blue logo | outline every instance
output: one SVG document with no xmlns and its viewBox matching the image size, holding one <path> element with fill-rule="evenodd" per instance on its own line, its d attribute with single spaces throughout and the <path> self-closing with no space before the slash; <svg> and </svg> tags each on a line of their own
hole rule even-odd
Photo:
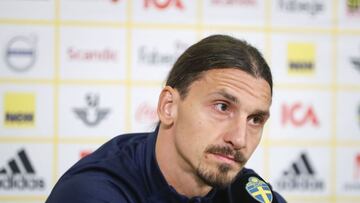
<svg viewBox="0 0 360 203">
<path fill-rule="evenodd" d="M 273 199 L 272 193 L 269 186 L 263 181 L 255 177 L 251 177 L 247 180 L 249 181 L 246 185 L 246 189 L 249 194 L 256 200 L 261 203 L 271 203 Z"/>
</svg>

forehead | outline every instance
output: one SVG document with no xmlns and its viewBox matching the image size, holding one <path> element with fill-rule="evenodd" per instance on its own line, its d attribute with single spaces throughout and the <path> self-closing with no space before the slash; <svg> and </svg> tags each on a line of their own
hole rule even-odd
<svg viewBox="0 0 360 203">
<path fill-rule="evenodd" d="M 215 69 L 204 72 L 201 77 L 190 86 L 190 93 L 193 88 L 193 90 L 213 92 L 220 91 L 225 91 L 237 97 L 245 96 L 246 95 L 253 98 L 257 100 L 261 100 L 265 102 L 271 103 L 271 90 L 270 86 L 266 80 L 252 76 L 244 71 L 238 69 L 232 68 L 227 68 L 225 69 Z"/>
</svg>

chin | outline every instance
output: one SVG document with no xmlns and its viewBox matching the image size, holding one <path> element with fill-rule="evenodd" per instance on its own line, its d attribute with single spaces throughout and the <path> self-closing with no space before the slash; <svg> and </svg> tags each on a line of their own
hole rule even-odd
<svg viewBox="0 0 360 203">
<path fill-rule="evenodd" d="M 224 188 L 228 186 L 234 181 L 236 176 L 240 170 L 241 169 L 236 169 L 231 166 L 232 165 L 226 164 L 220 164 L 210 167 L 198 167 L 197 170 L 197 176 L 207 185 L 212 186 L 210 187 Z"/>
</svg>

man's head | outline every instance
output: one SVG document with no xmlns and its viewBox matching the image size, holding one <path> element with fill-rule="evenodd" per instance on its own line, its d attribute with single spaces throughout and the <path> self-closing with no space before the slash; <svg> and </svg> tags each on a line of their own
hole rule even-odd
<svg viewBox="0 0 360 203">
<path fill-rule="evenodd" d="M 171 70 L 166 81 L 166 85 L 178 90 L 182 97 L 186 96 L 189 85 L 200 77 L 205 71 L 213 69 L 234 68 L 241 70 L 255 77 L 264 79 L 269 83 L 272 93 L 272 88 L 273 84 L 271 72 L 269 67 L 259 51 L 244 41 L 225 35 L 213 35 L 202 40 L 188 48 L 178 59 Z"/>
<path fill-rule="evenodd" d="M 169 74 L 166 86 L 161 93 L 158 105 L 158 113 L 160 120 L 160 132 L 166 132 L 168 141 L 168 152 L 172 158 L 177 168 L 187 173 L 192 174 L 199 184 L 224 187 L 230 184 L 238 172 L 242 169 L 249 158 L 259 144 L 263 127 L 269 115 L 272 93 L 272 76 L 269 68 L 259 52 L 247 43 L 228 36 L 216 35 L 204 39 L 187 49 L 180 57 Z"/>
</svg>

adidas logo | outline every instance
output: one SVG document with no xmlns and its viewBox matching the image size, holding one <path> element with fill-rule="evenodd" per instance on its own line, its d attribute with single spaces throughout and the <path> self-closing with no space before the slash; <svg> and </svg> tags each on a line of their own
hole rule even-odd
<svg viewBox="0 0 360 203">
<path fill-rule="evenodd" d="M 18 152 L 16 156 L 8 161 L 7 165 L 0 169 L 0 190 L 41 190 L 45 188 L 45 183 L 43 179 L 36 176 L 35 170 L 29 159 L 27 154 L 24 149 L 23 149 Z"/>
<path fill-rule="evenodd" d="M 313 166 L 310 161 L 306 153 L 301 153 L 299 158 L 294 162 L 291 165 L 288 169 L 283 172 L 282 176 L 276 183 L 278 188 L 282 190 L 289 190 L 314 191 L 323 190 L 325 186 L 323 181 L 316 179 L 316 173 Z"/>
<path fill-rule="evenodd" d="M 310 175 L 310 176 L 315 174 L 315 173 L 310 163 L 306 154 L 302 153 L 300 156 L 299 160 L 298 160 L 294 163 L 293 163 L 288 171 L 284 171 L 284 176 L 293 176 Z"/>
</svg>

